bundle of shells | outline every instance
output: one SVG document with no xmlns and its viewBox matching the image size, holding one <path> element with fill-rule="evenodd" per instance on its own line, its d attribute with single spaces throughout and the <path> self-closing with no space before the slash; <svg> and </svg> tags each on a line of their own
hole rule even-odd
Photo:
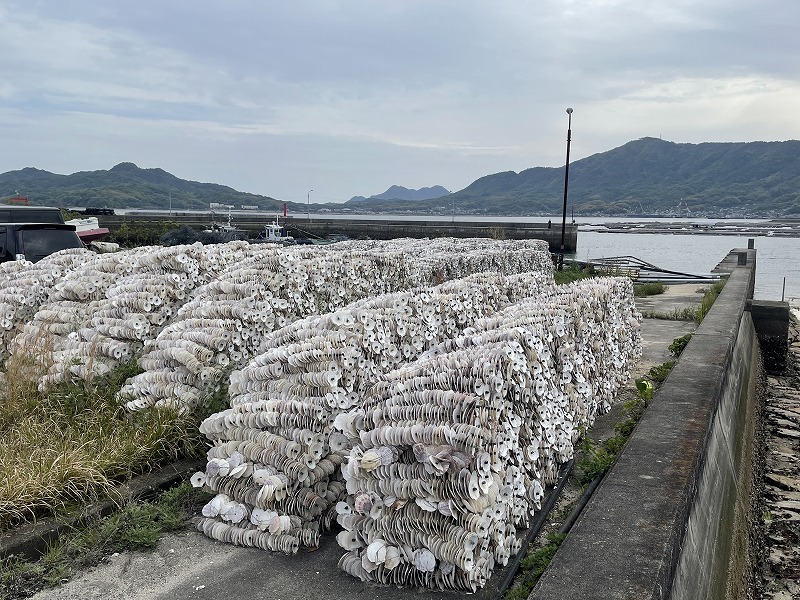
<svg viewBox="0 0 800 600">
<path fill-rule="evenodd" d="M 509 295 L 529 296 L 553 284 L 551 273 L 530 273 L 513 277 L 483 273 L 435 287 L 394 293 L 358 301 L 335 313 L 304 319 L 275 332 L 265 343 L 265 352 L 251 361 L 243 370 L 231 373 L 229 389 L 231 408 L 206 418 L 200 429 L 212 442 L 205 472 L 197 473 L 191 481 L 219 493 L 204 509 L 205 518 L 197 528 L 216 539 L 294 553 L 300 547 L 317 547 L 320 532 L 328 529 L 335 514 L 334 505 L 345 493 L 339 470 L 363 420 L 362 399 L 378 378 L 449 338 L 508 303 Z"/>
<path fill-rule="evenodd" d="M 11 261 L 0 264 L 0 362 L 8 357 L 11 342 L 29 320 L 33 318 L 40 306 L 47 301 L 53 287 L 62 277 L 76 266 L 94 255 L 90 251 L 82 249 L 68 249 L 50 255 L 35 263 L 23 260 L 19 261 Z"/>
<path fill-rule="evenodd" d="M 250 245 L 244 242 L 231 243 L 208 246 L 143 247 L 111 254 L 96 255 L 80 267 L 67 274 L 54 288 L 50 302 L 39 310 L 34 319 L 13 344 L 15 348 L 27 348 L 32 339 L 41 339 L 44 333 L 53 336 L 49 372 L 38 381 L 40 389 L 45 390 L 67 378 L 87 380 L 106 373 L 141 350 L 143 341 L 154 337 L 179 306 L 185 302 L 193 289 L 212 278 L 220 271 L 243 258 Z"/>
<path fill-rule="evenodd" d="M 193 298 L 178 310 L 174 319 L 153 341 L 146 343 L 139 364 L 145 372 L 131 379 L 120 393 L 130 411 L 154 406 L 170 405 L 191 409 L 221 386 L 227 373 L 264 351 L 265 336 L 305 316 L 333 311 L 358 299 L 404 289 L 445 276 L 449 264 L 458 264 L 462 269 L 482 267 L 489 263 L 502 273 L 534 268 L 553 271 L 545 242 L 529 241 L 514 251 L 506 251 L 507 243 L 497 242 L 479 252 L 477 243 L 470 239 L 452 241 L 446 252 L 427 249 L 422 240 L 401 240 L 364 250 L 339 248 L 334 251 L 305 247 L 288 251 L 273 249 L 252 256 L 197 290 Z"/>
<path fill-rule="evenodd" d="M 485 240 L 451 240 L 445 243 L 422 240 L 398 240 L 388 244 L 371 242 L 372 250 L 337 248 L 336 252 L 320 247 L 300 247 L 286 251 L 242 242 L 205 246 L 199 244 L 171 248 L 143 247 L 100 256 L 83 249 L 61 251 L 35 264 L 14 260 L 0 266 L 0 332 L 3 338 L 0 360 L 15 352 L 26 353 L 50 369 L 38 382 L 42 391 L 67 378 L 87 379 L 109 371 L 120 361 L 137 354 L 158 335 L 165 324 L 174 320 L 179 307 L 193 296 L 202 297 L 200 303 L 226 300 L 227 293 L 198 294 L 197 288 L 213 280 L 232 263 L 244 264 L 244 256 L 280 256 L 283 267 L 274 273 L 275 279 L 284 281 L 284 299 L 298 309 L 265 328 L 269 331 L 299 316 L 333 310 L 363 295 L 377 294 L 451 276 L 443 271 L 459 272 L 487 266 L 513 271 L 536 265 L 542 269 L 550 267 L 545 243 L 537 241 L 521 243 L 489 242 Z M 184 387 L 188 376 L 180 371 L 167 376 L 167 397 L 192 403 L 198 396 L 194 384 Z M 378 278 L 347 265 L 366 254 L 386 275 Z M 216 354 L 217 361 L 238 364 L 254 351 L 245 346 Z M 189 324 L 188 332 L 176 335 L 177 349 L 166 351 L 174 354 L 199 334 Z M 219 380 L 223 371 L 214 366 L 196 374 L 202 382 Z M 258 294 L 237 294 L 232 294 L 250 306 Z M 341 268 L 330 270 L 331 260 L 338 260 Z M 233 327 L 239 330 L 243 322 L 235 316 Z M 304 294 L 304 288 L 317 286 L 314 293 Z M 209 353 L 199 351 L 201 361 Z M 163 373 L 157 373 L 155 379 L 164 379 Z M 459 265 L 455 271 L 447 265 Z"/>
<path fill-rule="evenodd" d="M 77 330 L 86 320 L 89 313 L 93 310 L 95 302 L 102 300 L 107 288 L 121 277 L 133 271 L 133 254 L 129 252 L 120 252 L 101 256 L 92 253 L 71 269 L 61 273 L 48 292 L 47 302 L 43 303 L 36 312 L 31 321 L 25 324 L 21 332 L 13 340 L 10 347 L 11 354 L 23 353 L 28 354 L 31 348 L 41 349 L 36 354 L 38 360 L 49 366 L 52 362 L 53 355 L 69 334 Z"/>
<path fill-rule="evenodd" d="M 423 275 L 417 284 L 437 283 L 447 280 L 464 277 L 477 272 L 495 272 L 506 274 L 534 271 L 541 272 L 552 271 L 552 261 L 549 254 L 547 241 L 539 240 L 496 240 L 484 238 L 445 238 L 423 239 L 400 238 L 386 241 L 356 240 L 341 242 L 331 247 L 340 250 L 373 250 L 379 247 L 385 251 L 397 251 L 409 255 L 413 255 L 418 268 L 425 271 L 427 277 Z"/>
<path fill-rule="evenodd" d="M 323 307 L 340 306 L 377 288 L 407 286 L 408 273 L 403 267 L 402 257 L 379 262 L 372 257 L 338 257 L 327 253 L 303 258 L 276 249 L 252 256 L 199 289 L 191 301 L 181 307 L 172 323 L 147 345 L 139 364 L 145 372 L 131 379 L 119 394 L 127 399 L 127 407 L 132 410 L 168 404 L 192 409 L 233 368 L 244 363 L 260 351 L 265 335 Z"/>
<path fill-rule="evenodd" d="M 361 408 L 341 419 L 348 437 L 359 436 L 342 468 L 349 496 L 335 507 L 343 530 L 336 539 L 347 552 L 338 563 L 343 570 L 363 580 L 381 583 L 474 591 L 484 585 L 497 565 L 505 565 L 522 545 L 517 531 L 539 507 L 546 486 L 555 482 L 559 466 L 570 459 L 580 431 L 606 408 L 618 386 L 628 378 L 630 367 L 640 353 L 639 315 L 635 310 L 630 280 L 605 279 L 543 290 L 543 295 L 518 302 L 488 318 L 477 321 L 459 337 L 441 343 L 412 362 L 382 376 L 367 395 Z"/>
</svg>

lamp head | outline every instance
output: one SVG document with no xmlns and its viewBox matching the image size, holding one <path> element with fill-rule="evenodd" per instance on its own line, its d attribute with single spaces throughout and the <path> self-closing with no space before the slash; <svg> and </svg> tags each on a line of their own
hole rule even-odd
<svg viewBox="0 0 800 600">
<path fill-rule="evenodd" d="M 566 110 L 567 114 L 571 114 L 573 113 L 573 109 L 571 108 L 567 108 Z"/>
</svg>

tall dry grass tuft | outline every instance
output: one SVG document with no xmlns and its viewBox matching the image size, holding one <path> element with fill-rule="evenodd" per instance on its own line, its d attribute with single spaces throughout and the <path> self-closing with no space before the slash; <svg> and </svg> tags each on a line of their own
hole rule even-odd
<svg viewBox="0 0 800 600">
<path fill-rule="evenodd" d="M 7 359 L 4 377 L 4 395 L 3 400 L 0 404 L 0 435 L 9 426 L 25 415 L 37 411 L 40 394 L 37 388 L 38 379 L 46 373 L 52 363 L 54 340 L 53 336 L 43 333 L 35 338 L 25 352 L 16 352 Z"/>
<path fill-rule="evenodd" d="M 41 393 L 36 386 L 36 374 L 47 368 L 39 354 L 14 354 L 7 364 L 7 398 L 0 405 L 0 512 L 0 529 L 59 511 L 75 504 L 83 504 L 101 497 L 117 499 L 114 484 L 131 476 L 180 457 L 199 454 L 203 445 L 197 429 L 199 418 L 167 408 L 128 413 L 114 398 L 125 380 L 137 371 L 134 362 L 122 365 L 108 376 L 78 383 L 62 384 L 49 393 Z"/>
<path fill-rule="evenodd" d="M 489 235 L 491 239 L 498 240 L 506 240 L 506 230 L 502 227 L 497 226 L 495 227 L 489 227 Z"/>
</svg>

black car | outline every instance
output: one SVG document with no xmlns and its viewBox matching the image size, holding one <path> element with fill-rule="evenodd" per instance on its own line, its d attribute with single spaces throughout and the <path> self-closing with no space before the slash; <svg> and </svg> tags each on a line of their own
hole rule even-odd
<svg viewBox="0 0 800 600">
<path fill-rule="evenodd" d="M 54 207 L 34 206 L 6 205 L 0 205 L 0 223 L 64 223 L 63 216 L 59 208 Z"/>
<path fill-rule="evenodd" d="M 25 259 L 31 262 L 36 262 L 49 255 L 67 248 L 80 248 L 84 246 L 77 234 L 74 226 L 56 223 L 0 223 L 0 262 Z"/>
</svg>

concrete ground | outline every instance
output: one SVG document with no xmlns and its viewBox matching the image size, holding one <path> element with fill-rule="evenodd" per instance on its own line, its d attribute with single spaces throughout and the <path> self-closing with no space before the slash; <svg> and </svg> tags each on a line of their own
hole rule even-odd
<svg viewBox="0 0 800 600">
<path fill-rule="evenodd" d="M 402 597 L 426 600 L 468 597 L 473 598 L 493 598 L 506 572 L 498 570 L 488 585 L 476 594 L 378 587 L 364 583 L 337 569 L 338 558 L 343 554 L 332 535 L 325 536 L 319 550 L 288 556 L 250 548 L 242 548 L 214 541 L 197 532 L 191 531 L 165 536 L 155 551 L 150 553 L 125 553 L 111 556 L 102 564 L 54 589 L 45 590 L 32 597 L 37 600 L 177 600 L 192 599 L 225 600 L 236 598 L 255 600 L 317 600 L 337 598 L 352 600 L 397 600 Z M 643 376 L 651 367 L 672 359 L 666 347 L 676 338 L 695 329 L 693 322 L 645 319 L 642 327 L 643 357 L 634 370 L 634 379 Z M 669 313 L 675 309 L 698 304 L 702 295 L 696 291 L 705 285 L 672 285 L 665 294 L 636 300 L 639 310 Z M 612 428 L 616 420 L 613 411 L 608 417 L 598 419 L 595 428 Z"/>
<path fill-rule="evenodd" d="M 648 318 L 644 320 L 642 329 L 643 347 L 643 354 L 642 358 L 634 369 L 634 377 L 642 377 L 652 367 L 673 359 L 668 349 L 669 344 L 676 338 L 692 332 L 697 328 L 694 322 L 663 319 Z M 668 286 L 664 294 L 635 299 L 637 308 L 642 314 L 655 313 L 661 315 L 669 315 L 681 310 L 698 306 L 702 300 L 703 292 L 709 286 L 696 284 L 682 284 Z"/>
</svg>

